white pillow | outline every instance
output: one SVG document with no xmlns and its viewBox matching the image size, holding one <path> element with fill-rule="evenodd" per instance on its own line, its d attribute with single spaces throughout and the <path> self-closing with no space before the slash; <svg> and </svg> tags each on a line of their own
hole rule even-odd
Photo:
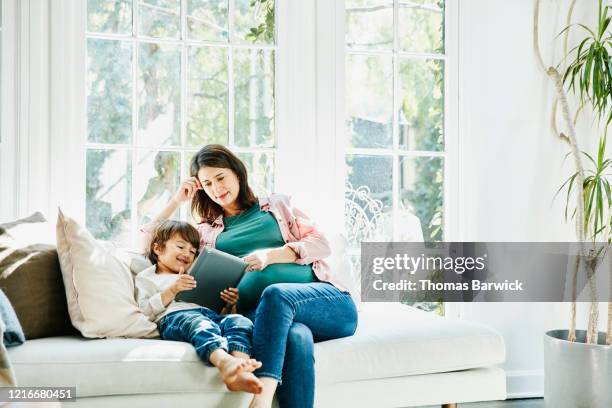
<svg viewBox="0 0 612 408">
<path fill-rule="evenodd" d="M 96 241 L 106 248 L 106 251 L 112 254 L 126 266 L 128 267 L 132 274 L 133 279 L 143 270 L 153 265 L 149 259 L 143 253 L 128 249 L 116 247 L 114 244 L 106 241 Z"/>
<path fill-rule="evenodd" d="M 86 337 L 92 338 L 115 337 L 147 338 L 158 337 L 157 327 L 138 308 L 134 295 L 134 282 L 129 268 L 97 241 L 91 234 L 72 219 L 64 216 L 60 209 L 58 216 L 57 229 L 57 249 L 66 292 L 69 314 L 73 325 Z"/>
</svg>

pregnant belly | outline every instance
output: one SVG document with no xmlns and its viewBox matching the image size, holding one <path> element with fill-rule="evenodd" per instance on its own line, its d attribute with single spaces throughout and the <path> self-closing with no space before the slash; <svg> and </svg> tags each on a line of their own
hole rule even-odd
<svg viewBox="0 0 612 408">
<path fill-rule="evenodd" d="M 238 286 L 240 298 L 238 305 L 239 312 L 243 313 L 256 308 L 262 293 L 265 288 L 276 283 L 308 283 L 316 281 L 311 265 L 285 264 L 273 264 L 260 271 L 247 272 L 241 281 Z"/>
</svg>

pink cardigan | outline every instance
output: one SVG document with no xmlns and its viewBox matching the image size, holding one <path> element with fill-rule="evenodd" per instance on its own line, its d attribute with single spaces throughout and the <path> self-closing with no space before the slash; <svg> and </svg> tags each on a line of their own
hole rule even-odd
<svg viewBox="0 0 612 408">
<path fill-rule="evenodd" d="M 289 247 L 299 256 L 295 263 L 303 265 L 311 264 L 316 277 L 321 281 L 330 283 L 342 291 L 349 292 L 334 276 L 329 266 L 323 259 L 329 256 L 331 252 L 329 243 L 325 236 L 315 228 L 314 224 L 305 213 L 292 206 L 289 196 L 276 194 L 266 197 L 259 197 L 259 203 L 262 211 L 270 212 L 278 222 L 285 246 Z M 204 222 L 196 226 L 200 234 L 200 248 L 207 247 L 214 248 L 218 236 L 224 229 L 223 216 L 219 215 L 211 224 Z M 145 242 L 150 242 L 153 229 L 157 225 L 150 223 L 141 227 L 140 231 L 147 235 Z"/>
</svg>

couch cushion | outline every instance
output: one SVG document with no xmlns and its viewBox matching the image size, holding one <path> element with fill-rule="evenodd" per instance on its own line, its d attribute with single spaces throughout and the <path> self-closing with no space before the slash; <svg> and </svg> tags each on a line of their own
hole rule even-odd
<svg viewBox="0 0 612 408">
<path fill-rule="evenodd" d="M 54 379 L 54 384 L 77 386 L 78 397 L 142 393 L 195 392 L 223 391 L 224 387 L 215 369 L 207 366 L 200 360 L 191 344 L 164 340 L 142 339 L 89 339 L 73 336 L 65 336 L 27 341 L 24 345 L 8 349 L 20 385 L 32 386 L 48 384 L 50 379 Z"/>
<path fill-rule="evenodd" d="M 505 346 L 502 336 L 490 328 L 481 324 L 442 317 L 397 303 L 364 303 L 360 309 L 358 329 L 354 336 L 320 343 L 315 347 L 315 356 L 317 367 L 317 380 L 324 383 L 371 379 L 452 371 L 489 366 L 501 363 L 505 360 Z"/>
<path fill-rule="evenodd" d="M 491 365 L 503 362 L 505 355 L 503 340 L 497 333 L 482 325 L 442 318 L 404 305 L 386 304 L 365 304 L 360 313 L 359 327 L 355 336 L 319 343 L 315 347 L 317 383 L 322 384 L 460 370 Z M 8 350 L 21 385 L 32 386 L 48 384 L 49 378 L 61 379 L 61 385 L 76 385 L 79 396 L 146 393 L 222 391 L 224 387 L 214 368 L 207 367 L 201 362 L 190 344 L 170 341 L 133 339 L 88 340 L 76 337 L 59 337 L 31 341 Z"/>
<path fill-rule="evenodd" d="M 47 222 L 41 213 L 36 213 L 29 217 L 9 223 L 0 224 L 0 287 L 9 299 L 21 324 L 25 337 L 29 339 L 78 333 L 72 326 L 68 313 L 66 298 L 55 242 L 54 227 Z"/>
</svg>

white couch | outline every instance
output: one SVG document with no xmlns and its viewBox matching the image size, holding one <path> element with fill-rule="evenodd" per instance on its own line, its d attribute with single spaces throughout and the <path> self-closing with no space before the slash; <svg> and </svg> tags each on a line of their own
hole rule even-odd
<svg viewBox="0 0 612 408">
<path fill-rule="evenodd" d="M 315 345 L 316 385 L 316 407 L 403 407 L 506 399 L 505 372 L 496 366 L 505 360 L 505 349 L 503 338 L 488 327 L 471 322 L 452 320 L 396 303 L 368 303 L 360 307 L 358 331 L 352 337 L 319 343 Z M 248 405 L 249 394 L 227 392 L 215 369 L 204 366 L 189 343 L 138 339 L 87 339 L 80 337 L 55 337 L 27 341 L 24 345 L 8 349 L 20 386 L 76 386 L 78 402 L 64 404 L 70 407 L 240 407 Z"/>
</svg>

